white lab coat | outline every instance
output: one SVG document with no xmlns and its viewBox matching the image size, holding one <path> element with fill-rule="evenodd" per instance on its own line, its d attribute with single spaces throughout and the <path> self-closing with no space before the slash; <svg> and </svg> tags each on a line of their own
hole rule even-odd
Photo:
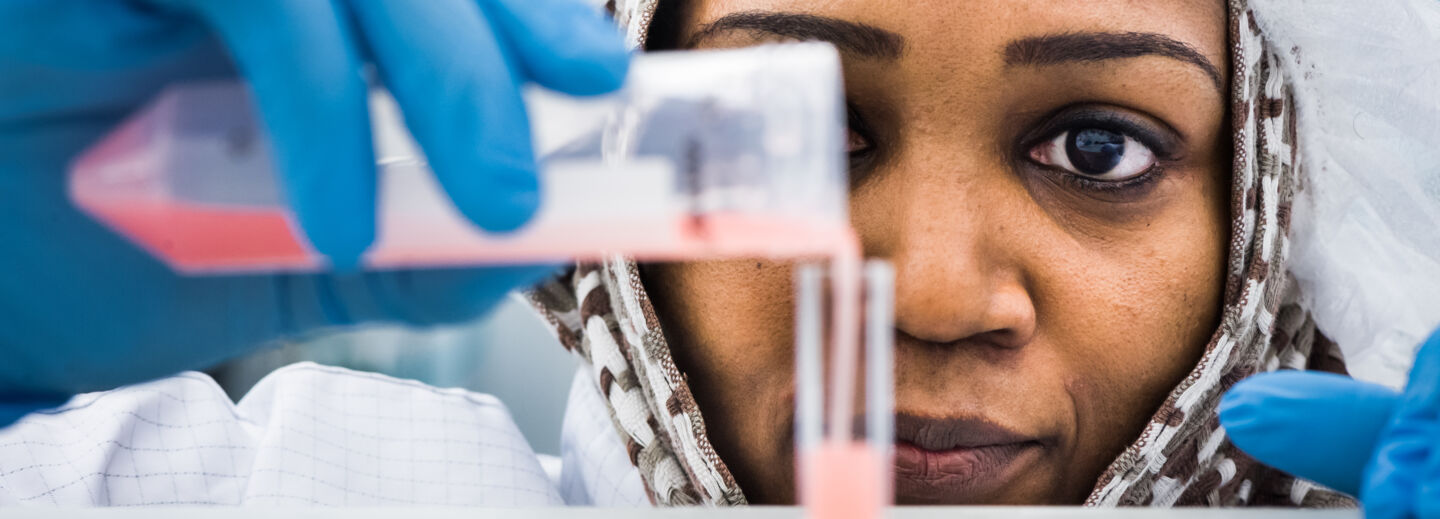
<svg viewBox="0 0 1440 519">
<path fill-rule="evenodd" d="M 79 395 L 57 410 L 33 414 L 0 432 L 0 505 L 328 505 L 649 506 L 637 472 L 629 462 L 594 383 L 581 371 L 572 385 L 562 432 L 562 457 L 543 464 L 513 422 L 507 408 L 494 397 L 458 389 L 440 389 L 417 382 L 303 362 L 277 371 L 263 379 L 237 405 L 206 374 L 190 373 L 106 392 Z"/>
</svg>

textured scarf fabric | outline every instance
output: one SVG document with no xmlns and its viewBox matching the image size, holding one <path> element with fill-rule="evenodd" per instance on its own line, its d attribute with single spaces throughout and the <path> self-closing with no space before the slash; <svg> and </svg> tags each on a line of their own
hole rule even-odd
<svg viewBox="0 0 1440 519">
<path fill-rule="evenodd" d="M 1100 475 L 1086 505 L 1220 506 L 1354 506 L 1351 498 L 1260 465 L 1233 446 L 1218 423 L 1217 406 L 1222 394 L 1236 382 L 1254 373 L 1282 369 L 1316 369 L 1345 372 L 1338 348 L 1318 332 L 1309 313 L 1301 305 L 1297 285 L 1287 269 L 1291 201 L 1304 186 L 1297 162 L 1295 107 L 1279 61 L 1284 54 L 1269 49 L 1246 0 L 1229 1 L 1234 153 L 1229 258 L 1222 320 L 1193 371 L 1175 387 L 1132 444 Z M 529 294 L 564 346 L 583 357 L 609 406 L 614 424 L 656 505 L 737 505 L 747 501 L 709 441 L 702 416 L 683 374 L 677 369 L 635 262 L 619 255 L 598 264 L 580 265 Z M 616 0 L 609 4 L 632 46 L 642 47 L 659 0 Z"/>
</svg>

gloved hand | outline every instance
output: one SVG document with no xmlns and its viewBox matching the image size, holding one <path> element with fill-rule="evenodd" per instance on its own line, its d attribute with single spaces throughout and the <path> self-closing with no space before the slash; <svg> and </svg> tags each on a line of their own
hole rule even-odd
<svg viewBox="0 0 1440 519">
<path fill-rule="evenodd" d="M 1233 443 L 1265 464 L 1359 497 L 1368 518 L 1383 519 L 1411 517 L 1440 518 L 1440 329 L 1422 345 L 1403 394 L 1379 385 L 1356 381 L 1339 375 L 1293 371 L 1262 374 L 1240 382 L 1225 395 L 1220 406 L 1220 419 Z"/>
<path fill-rule="evenodd" d="M 538 187 L 520 85 L 530 81 L 575 95 L 603 93 L 621 85 L 630 59 L 615 27 L 577 0 L 6 0 L 0 8 L 0 266 L 0 428 L 26 411 L 63 402 L 69 395 L 210 365 L 270 341 L 326 326 L 373 322 L 448 323 L 478 316 L 512 288 L 532 282 L 550 269 L 538 267 L 321 275 L 263 275 L 184 279 L 77 211 L 66 199 L 65 174 L 69 160 L 171 82 L 245 76 L 271 138 L 284 189 L 309 240 L 345 273 L 374 238 L 376 177 L 362 67 L 371 62 L 402 108 L 407 124 L 428 156 L 439 180 L 461 211 L 482 228 L 500 232 L 524 224 L 537 205 Z"/>
</svg>

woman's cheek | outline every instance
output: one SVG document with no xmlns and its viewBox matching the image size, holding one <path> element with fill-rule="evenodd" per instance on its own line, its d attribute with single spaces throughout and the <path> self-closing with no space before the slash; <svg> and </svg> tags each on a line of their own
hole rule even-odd
<svg viewBox="0 0 1440 519">
<path fill-rule="evenodd" d="M 1176 385 L 1193 369 L 1218 322 L 1227 228 L 1221 205 L 1210 200 L 1211 186 L 1174 181 L 1162 201 L 1151 207 L 1143 219 L 1108 226 L 1096 219 L 1086 219 L 1084 232 L 1068 232 L 1070 240 L 1054 240 L 1067 245 L 1048 254 L 1049 276 L 1034 272 L 1039 281 L 1038 303 L 1042 322 L 1072 369 L 1067 388 L 1077 407 L 1078 448 L 1075 470 L 1099 471 L 1132 440 Z"/>
<path fill-rule="evenodd" d="M 703 412 L 709 439 L 753 502 L 772 502 L 790 499 L 789 491 L 775 493 L 790 487 L 790 437 L 793 395 L 793 281 L 789 262 L 737 260 L 717 262 L 653 265 L 645 267 L 645 282 L 663 322 L 676 362 Z"/>
</svg>

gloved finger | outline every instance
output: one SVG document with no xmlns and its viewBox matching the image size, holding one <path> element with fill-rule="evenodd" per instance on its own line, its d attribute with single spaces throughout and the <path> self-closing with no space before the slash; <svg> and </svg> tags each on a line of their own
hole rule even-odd
<svg viewBox="0 0 1440 519">
<path fill-rule="evenodd" d="M 1440 447 L 1440 425 L 1433 421 L 1423 429 L 1428 429 L 1428 457 L 1423 471 L 1419 478 L 1418 489 L 1413 501 L 1414 516 L 1426 519 L 1440 519 Z"/>
<path fill-rule="evenodd" d="M 610 92 L 620 87 L 628 70 L 630 56 L 615 24 L 586 3 L 574 0 L 478 0 L 518 59 L 519 65 L 527 78 L 550 89 L 574 95 L 592 95 Z"/>
<path fill-rule="evenodd" d="M 1410 376 L 1406 390 L 1407 404 L 1414 402 L 1414 407 L 1406 406 L 1398 413 L 1395 420 L 1406 420 L 1418 435 L 1429 439 L 1423 443 L 1429 447 L 1428 458 L 1420 477 L 1414 503 L 1416 515 L 1422 518 L 1440 518 L 1440 394 L 1440 366 L 1440 329 L 1437 329 L 1422 347 Z"/>
<path fill-rule="evenodd" d="M 1293 475 L 1318 482 L 1328 487 L 1353 495 L 1359 494 L 1365 466 L 1370 459 L 1382 430 L 1389 419 L 1400 397 L 1399 393 L 1384 386 L 1357 381 L 1340 375 L 1316 372 L 1283 371 L 1256 375 L 1238 383 L 1225 394 L 1219 406 L 1219 418 L 1230 440 L 1238 447 L 1261 462 Z"/>
<path fill-rule="evenodd" d="M 1361 496 L 1368 518 L 1396 518 L 1413 516 L 1418 513 L 1423 517 L 1439 517 L 1440 493 L 1435 487 L 1440 484 L 1440 462 L 1435 453 L 1436 442 L 1440 440 L 1440 330 L 1436 330 L 1421 347 L 1411 370 L 1406 388 L 1392 419 L 1382 433 L 1381 444 L 1368 468 Z"/>
<path fill-rule="evenodd" d="M 168 3 L 195 12 L 220 35 L 254 93 L 261 117 L 272 140 L 274 154 L 288 201 L 312 245 L 341 270 L 353 267 L 375 236 L 375 194 L 374 157 L 361 60 L 344 12 L 328 0 L 299 1 L 285 0 L 218 1 L 204 0 L 164 0 Z"/>
<path fill-rule="evenodd" d="M 474 0 L 360 0 L 349 4 L 372 52 L 383 79 L 398 102 L 407 125 L 425 153 L 438 180 L 462 214 L 481 227 L 493 231 L 511 230 L 525 223 L 537 208 L 539 192 L 528 119 L 520 92 L 522 80 L 491 24 Z"/>
</svg>

